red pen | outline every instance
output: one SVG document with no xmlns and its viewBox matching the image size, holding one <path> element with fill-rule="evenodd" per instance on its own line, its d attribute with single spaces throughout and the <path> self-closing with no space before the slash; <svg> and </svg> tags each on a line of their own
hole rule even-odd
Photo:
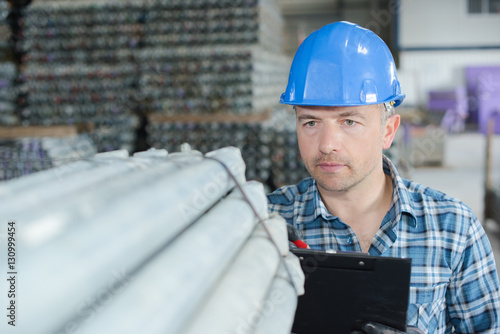
<svg viewBox="0 0 500 334">
<path fill-rule="evenodd" d="M 287 224 L 288 237 L 289 241 L 290 241 L 295 244 L 298 248 L 309 249 L 311 248 L 306 244 L 306 243 L 299 239 L 303 236 L 303 235 L 302 231 L 289 224 Z"/>
</svg>

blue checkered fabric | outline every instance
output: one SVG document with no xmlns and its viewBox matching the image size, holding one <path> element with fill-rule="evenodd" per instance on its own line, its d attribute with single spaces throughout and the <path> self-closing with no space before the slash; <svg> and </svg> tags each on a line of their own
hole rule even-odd
<svg viewBox="0 0 500 334">
<path fill-rule="evenodd" d="M 412 270 L 408 316 L 408 325 L 415 326 L 427 333 L 500 333 L 500 303 L 499 284 L 494 257 L 490 243 L 481 224 L 468 206 L 459 200 L 417 183 L 401 178 L 388 158 L 384 157 L 384 172 L 392 177 L 394 190 L 392 204 L 372 242 L 369 253 L 373 255 L 412 258 Z M 286 221 L 304 232 L 304 241 L 313 249 L 331 249 L 345 251 L 361 252 L 361 247 L 353 230 L 339 218 L 329 213 L 321 199 L 314 179 L 306 178 L 296 185 L 286 186 L 268 194 L 269 210 L 277 213 L 284 217 Z"/>
</svg>

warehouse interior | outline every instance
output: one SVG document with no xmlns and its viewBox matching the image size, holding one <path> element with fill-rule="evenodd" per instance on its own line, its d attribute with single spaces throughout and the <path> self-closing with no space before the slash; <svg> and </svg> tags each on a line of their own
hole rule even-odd
<svg viewBox="0 0 500 334">
<path fill-rule="evenodd" d="M 189 278 L 194 274 L 188 270 L 168 290 L 157 289 L 163 269 L 160 262 L 146 273 L 144 258 L 133 250 L 159 254 L 161 249 L 176 246 L 158 236 L 148 247 L 149 239 L 141 239 L 133 234 L 154 234 L 159 224 L 140 232 L 132 221 L 156 221 L 163 214 L 186 218 L 186 224 L 171 233 L 188 235 L 187 220 L 207 216 L 206 211 L 224 196 L 218 193 L 220 184 L 201 181 L 199 191 L 189 195 L 197 209 L 180 205 L 180 212 L 166 208 L 189 192 L 176 184 L 179 180 L 199 180 L 198 173 L 205 175 L 225 173 L 223 168 L 199 162 L 199 152 L 219 157 L 242 182 L 257 181 L 260 186 L 246 185 L 253 197 L 246 199 L 265 212 L 265 198 L 259 192 L 268 193 L 284 185 L 292 185 L 309 176 L 298 151 L 295 115 L 291 107 L 278 103 L 287 83 L 291 62 L 300 44 L 312 32 L 331 22 L 350 21 L 375 32 L 390 47 L 406 101 L 395 109 L 402 121 L 393 145 L 385 151 L 402 176 L 458 198 L 470 207 L 485 227 L 500 269 L 500 0 L 0 0 L 0 211 L 5 210 L 4 220 L 17 221 L 27 240 L 19 247 L 27 274 L 37 275 L 38 267 L 55 253 L 69 253 L 60 263 L 70 263 L 70 255 L 82 260 L 81 267 L 72 265 L 68 276 L 86 288 L 74 294 L 80 298 L 49 322 L 43 312 L 38 315 L 39 303 L 25 309 L 27 320 L 45 324 L 40 327 L 26 327 L 27 333 L 127 333 L 124 328 L 139 328 L 132 321 L 115 328 L 109 319 L 120 321 L 132 316 L 138 309 L 124 307 L 132 301 L 140 300 L 141 315 L 165 311 L 165 319 L 152 323 L 145 333 L 160 333 L 162 326 L 175 324 L 169 333 L 225 332 L 212 320 L 228 311 L 218 299 L 231 306 L 231 291 L 238 291 L 238 283 L 225 276 L 203 275 L 211 271 L 208 264 L 235 246 L 226 242 L 212 258 L 208 255 L 197 263 L 206 282 Z M 263 250 L 285 240 L 285 246 L 279 246 L 284 257 L 287 253 L 286 237 L 278 224 L 262 213 L 264 219 L 276 230 L 272 244 L 259 244 L 261 237 L 270 231 L 253 230 L 253 223 L 244 221 L 242 231 L 229 231 L 240 239 L 238 247 L 257 249 L 246 261 L 247 270 L 233 274 L 246 282 L 259 270 L 256 256 L 272 273 L 263 272 L 272 288 L 251 291 L 267 302 L 273 288 L 288 292 L 282 303 L 271 303 L 287 310 L 273 321 L 256 329 L 249 324 L 262 315 L 254 310 L 256 302 L 233 308 L 242 333 L 280 333 L 279 322 L 288 320 L 295 310 L 285 302 L 295 299 L 300 279 L 287 280 L 291 274 L 281 267 L 277 258 L 267 257 Z M 88 239 L 77 238 L 91 232 L 113 237 L 118 230 L 128 229 L 129 249 L 117 246 L 108 253 L 125 252 L 138 263 L 128 267 L 124 264 L 105 269 L 106 258 L 92 247 L 99 244 L 89 235 Z M 191 256 L 189 243 L 178 247 L 162 260 L 182 265 L 176 256 Z M 227 198 L 229 211 L 251 216 L 254 212 L 238 207 L 237 194 Z M 74 285 L 61 286 L 61 296 L 49 304 L 59 310 L 67 295 L 76 289 Z M 155 300 L 155 294 L 163 293 L 177 303 L 176 311 Z M 37 286 L 26 283 L 25 294 L 33 293 L 38 302 L 47 297 Z M 108 286 L 104 297 L 93 292 L 99 285 L 87 286 L 86 281 L 100 277 L 101 286 Z M 242 160 L 216 150 L 229 146 L 240 149 Z M 164 170 L 154 167 L 157 162 L 172 156 L 172 165 Z M 53 273 L 42 278 L 47 287 L 58 269 L 56 264 L 50 267 Z M 56 239 L 69 228 L 71 221 L 79 221 L 64 240 Z M 200 285 L 212 283 L 203 290 L 218 296 L 205 301 Z M 193 289 L 184 299 L 175 294 L 176 289 Z M 140 286 L 151 285 L 144 297 L 139 292 Z M 176 194 L 157 195 L 171 187 Z M 112 180 L 115 173 L 125 176 L 120 182 Z M 128 207 L 117 205 L 120 195 Z M 241 306 L 246 321 L 235 311 Z M 103 228 L 107 221 L 123 221 Z M 196 239 L 200 244 L 211 246 L 205 239 Z M 154 283 L 147 280 L 149 274 L 158 278 Z M 84 254 L 91 253 L 93 259 L 84 260 Z M 205 195 L 217 192 L 217 200 Z M 234 189 L 224 184 L 222 192 Z M 147 171 L 141 178 L 132 174 Z M 82 268 L 94 268 L 83 275 Z M 148 193 L 156 199 L 148 203 Z M 194 306 L 207 303 L 203 310 Z"/>
</svg>

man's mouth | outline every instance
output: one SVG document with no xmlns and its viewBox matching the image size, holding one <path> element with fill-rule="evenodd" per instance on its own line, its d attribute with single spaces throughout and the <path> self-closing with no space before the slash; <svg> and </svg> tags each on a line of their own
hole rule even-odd
<svg viewBox="0 0 500 334">
<path fill-rule="evenodd" d="M 316 165 L 320 168 L 320 169 L 326 172 L 335 172 L 345 167 L 345 165 L 336 163 L 332 163 L 324 162 Z"/>
</svg>

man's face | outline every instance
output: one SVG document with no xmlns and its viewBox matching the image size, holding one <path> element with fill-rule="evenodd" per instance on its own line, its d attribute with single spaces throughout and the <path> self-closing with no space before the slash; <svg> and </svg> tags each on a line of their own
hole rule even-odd
<svg viewBox="0 0 500 334">
<path fill-rule="evenodd" d="M 328 191 L 339 192 L 346 191 L 361 184 L 372 176 L 372 172 L 382 166 L 382 149 L 390 146 L 394 135 L 387 126 L 382 127 L 381 120 L 381 109 L 379 105 L 367 105 L 369 106 L 340 107 L 296 106 L 297 135 L 301 155 L 307 169 L 320 188 Z M 394 122 L 394 116 L 389 119 L 388 123 Z M 399 117 L 396 122 L 399 124 Z"/>
</svg>

